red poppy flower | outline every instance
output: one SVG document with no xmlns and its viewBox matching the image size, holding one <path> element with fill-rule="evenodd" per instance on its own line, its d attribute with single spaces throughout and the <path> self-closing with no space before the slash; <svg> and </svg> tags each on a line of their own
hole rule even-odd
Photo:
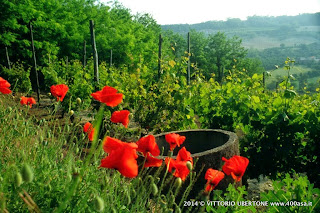
<svg viewBox="0 0 320 213">
<path fill-rule="evenodd" d="M 64 84 L 59 84 L 61 85 L 52 85 L 50 89 L 52 95 L 56 97 L 57 99 L 57 101 L 61 101 L 62 102 L 65 96 L 68 91 L 68 86 Z"/>
<path fill-rule="evenodd" d="M 1 77 L 0 78 L 0 92 L 4 94 L 10 94 L 12 91 L 8 88 L 11 86 L 10 83 Z"/>
<path fill-rule="evenodd" d="M 122 110 L 120 111 L 116 111 L 112 113 L 111 118 L 111 122 L 116 123 L 122 123 L 126 129 L 129 123 L 129 116 L 130 112 L 127 110 Z"/>
<path fill-rule="evenodd" d="M 160 150 L 156 142 L 155 141 L 155 137 L 152 135 L 148 135 L 148 136 L 140 138 L 138 142 L 137 140 L 137 144 L 138 146 L 137 151 L 142 152 L 145 157 L 149 151 L 153 156 L 159 156 L 160 154 Z"/>
<path fill-rule="evenodd" d="M 206 172 L 205 177 L 206 181 L 207 179 L 207 184 L 205 190 L 207 192 L 209 192 L 213 190 L 224 177 L 225 176 L 223 172 L 209 168 Z"/>
<path fill-rule="evenodd" d="M 179 151 L 177 157 L 177 159 L 175 160 L 171 158 L 166 158 L 165 161 L 166 164 L 169 172 L 172 172 L 172 169 L 176 169 L 175 170 L 173 174 L 175 177 L 179 177 L 184 181 L 188 175 L 189 175 L 190 171 L 187 166 L 187 162 L 190 161 L 193 165 L 193 160 L 190 153 L 184 147 L 180 150 Z"/>
<path fill-rule="evenodd" d="M 164 160 L 156 158 L 150 155 L 150 152 L 147 152 L 146 156 L 146 160 L 144 165 L 145 169 L 147 167 L 159 167 L 162 165 L 162 161 Z"/>
<path fill-rule="evenodd" d="M 236 155 L 229 159 L 229 160 L 223 157 L 222 158 L 223 161 L 225 161 L 225 163 L 221 170 L 223 170 L 225 174 L 230 175 L 231 173 L 232 178 L 238 182 L 239 182 L 244 174 L 245 171 L 249 163 L 249 161 L 247 158 L 240 156 L 236 156 Z"/>
<path fill-rule="evenodd" d="M 180 177 L 183 182 L 189 174 L 190 172 L 191 171 L 187 168 L 186 163 L 186 162 L 181 161 L 177 161 L 171 158 L 167 158 L 166 157 L 165 162 L 168 167 L 168 171 L 170 172 L 174 169 L 173 175 L 176 177 Z"/>
<path fill-rule="evenodd" d="M 36 102 L 34 98 L 30 97 L 26 97 L 22 96 L 20 102 L 21 105 L 29 105 L 31 109 L 32 105 L 32 104 L 36 104 Z"/>
<path fill-rule="evenodd" d="M 123 176 L 130 178 L 136 177 L 138 174 L 138 165 L 136 160 L 138 157 L 137 152 L 136 154 L 136 149 L 131 146 L 120 146 L 120 147 L 114 150 L 112 150 L 110 154 L 105 158 L 101 160 L 101 164 L 100 167 L 117 169 Z"/>
<path fill-rule="evenodd" d="M 124 146 L 127 146 L 137 150 L 138 146 L 136 143 L 129 143 L 123 142 L 120 140 L 107 136 L 104 140 L 103 143 L 103 148 L 106 153 L 111 153 L 112 151 Z"/>
<path fill-rule="evenodd" d="M 88 135 L 89 140 L 92 141 L 93 141 L 94 135 L 94 133 L 95 129 L 94 129 L 92 124 L 89 122 L 88 122 L 84 125 L 83 130 L 83 132 L 87 133 Z"/>
<path fill-rule="evenodd" d="M 109 86 L 106 86 L 101 90 L 91 94 L 92 97 L 96 100 L 106 104 L 107 106 L 114 107 L 121 103 L 123 98 L 123 94 L 119 93 L 116 92 L 118 91 L 114 88 Z"/>
<path fill-rule="evenodd" d="M 167 142 L 168 142 L 170 146 L 170 147 L 171 152 L 176 146 L 180 147 L 180 145 L 184 142 L 186 138 L 185 136 L 181 136 L 178 134 L 174 133 L 170 133 L 170 134 L 165 135 L 165 138 Z"/>
<path fill-rule="evenodd" d="M 185 147 L 184 147 L 180 149 L 177 155 L 177 156 L 176 160 L 179 161 L 183 161 L 185 162 L 190 161 L 193 165 L 193 158 L 191 157 L 191 153 L 188 151 L 187 151 Z"/>
</svg>

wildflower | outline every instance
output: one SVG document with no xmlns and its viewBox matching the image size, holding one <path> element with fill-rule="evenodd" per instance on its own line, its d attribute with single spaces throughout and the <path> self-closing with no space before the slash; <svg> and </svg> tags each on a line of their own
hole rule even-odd
<svg viewBox="0 0 320 213">
<path fill-rule="evenodd" d="M 187 151 L 185 147 L 184 147 L 180 149 L 177 155 L 177 159 L 175 160 L 180 161 L 186 161 L 184 162 L 190 161 L 191 163 L 192 164 L 193 164 L 193 160 L 191 156 L 191 153 L 188 151 Z"/>
<path fill-rule="evenodd" d="M 129 143 L 123 142 L 120 140 L 107 136 L 104 140 L 103 143 L 103 148 L 105 152 L 110 154 L 112 151 L 124 146 L 127 146 L 136 149 L 138 148 L 138 145 L 135 143 Z"/>
<path fill-rule="evenodd" d="M 166 164 L 169 172 L 172 172 L 173 169 L 175 169 L 173 174 L 175 177 L 179 177 L 184 181 L 188 175 L 189 175 L 190 171 L 187 165 L 189 163 L 193 164 L 193 160 L 190 153 L 184 147 L 180 150 L 179 151 L 177 157 L 177 159 L 175 160 L 171 158 L 166 158 L 165 161 Z"/>
<path fill-rule="evenodd" d="M 149 151 L 153 156 L 159 156 L 160 154 L 160 150 L 156 142 L 155 141 L 155 137 L 152 135 L 148 135 L 148 136 L 140 138 L 137 142 L 138 147 L 137 151 L 142 152 L 145 157 Z"/>
<path fill-rule="evenodd" d="M 183 180 L 181 181 L 185 181 L 186 177 L 189 175 L 190 171 L 186 165 L 186 162 L 179 161 L 175 161 L 174 164 L 175 172 L 172 174 L 176 177 L 179 177 Z"/>
<path fill-rule="evenodd" d="M 209 168 L 206 172 L 205 177 L 205 178 L 207 181 L 207 182 L 206 186 L 205 191 L 208 192 L 212 191 L 224 177 L 225 176 L 223 172 Z"/>
<path fill-rule="evenodd" d="M 122 123 L 126 129 L 129 123 L 129 116 L 130 112 L 127 110 L 122 110 L 120 111 L 116 111 L 112 113 L 111 118 L 111 122 L 116 123 Z"/>
<path fill-rule="evenodd" d="M 114 107 L 121 103 L 123 98 L 123 94 L 119 93 L 116 92 L 118 91 L 114 88 L 109 86 L 106 86 L 101 90 L 91 94 L 92 97 L 96 100 L 106 104 L 107 106 Z"/>
<path fill-rule="evenodd" d="M 36 104 L 36 102 L 34 98 L 30 97 L 26 97 L 22 96 L 20 102 L 21 105 L 29 105 L 30 109 L 32 106 L 32 104 Z"/>
<path fill-rule="evenodd" d="M 138 165 L 136 160 L 138 156 L 136 152 L 137 145 L 134 143 L 129 144 L 131 145 L 121 145 L 117 148 L 116 149 L 112 149 L 108 156 L 105 158 L 101 160 L 101 164 L 100 167 L 117 169 L 123 176 L 130 178 L 136 177 L 138 174 Z"/>
<path fill-rule="evenodd" d="M 172 151 L 176 146 L 180 147 L 180 146 L 185 140 L 186 139 L 185 136 L 181 136 L 178 134 L 174 133 L 170 133 L 170 134 L 165 135 L 165 138 L 167 142 L 168 142 L 170 146 L 170 150 Z"/>
<path fill-rule="evenodd" d="M 10 94 L 12 91 L 8 88 L 11 86 L 10 83 L 1 77 L 0 78 L 0 92 L 4 94 Z"/>
<path fill-rule="evenodd" d="M 150 152 L 147 152 L 146 156 L 146 160 L 144 166 L 145 168 L 150 167 L 160 167 L 162 164 L 162 160 L 154 157 L 150 155 Z"/>
<path fill-rule="evenodd" d="M 247 158 L 240 156 L 239 156 L 236 155 L 229 159 L 229 160 L 223 157 L 222 158 L 223 161 L 225 161 L 225 163 L 222 169 L 225 174 L 230 175 L 231 173 L 232 178 L 238 182 L 240 181 L 249 163 L 249 161 Z"/>
<path fill-rule="evenodd" d="M 93 141 L 94 135 L 94 130 L 93 125 L 89 122 L 88 122 L 84 125 L 83 130 L 83 132 L 87 133 L 88 135 L 89 140 L 92 141 Z"/>
<path fill-rule="evenodd" d="M 64 84 L 59 84 L 61 85 L 52 85 L 50 89 L 52 95 L 56 97 L 57 99 L 57 101 L 61 101 L 62 102 L 65 96 L 68 91 L 68 86 Z"/>
</svg>

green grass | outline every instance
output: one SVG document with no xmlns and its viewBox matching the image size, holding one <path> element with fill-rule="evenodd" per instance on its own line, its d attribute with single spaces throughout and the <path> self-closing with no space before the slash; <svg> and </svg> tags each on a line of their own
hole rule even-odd
<svg viewBox="0 0 320 213">
<path fill-rule="evenodd" d="M 163 191 L 162 196 L 158 194 L 153 195 L 152 185 L 156 184 L 161 191 L 161 182 L 165 186 L 174 182 L 173 175 L 168 174 L 166 179 L 161 180 L 155 175 L 152 179 L 145 179 L 150 171 L 146 169 L 134 179 L 129 179 L 122 176 L 118 171 L 104 168 L 99 168 L 100 160 L 106 156 L 100 142 L 96 150 L 92 149 L 92 158 L 88 158 L 83 150 L 87 147 L 88 139 L 82 132 L 82 126 L 78 123 L 71 123 L 68 116 L 59 120 L 52 119 L 48 120 L 43 119 L 38 120 L 28 111 L 38 110 L 36 105 L 31 109 L 21 106 L 9 95 L 0 95 L 0 150 L 2 154 L 0 161 L 0 210 L 12 212 L 58 212 L 96 212 L 100 209 L 94 204 L 104 202 L 103 212 L 156 212 L 164 212 L 171 208 L 180 209 L 171 198 L 173 191 Z M 25 175 L 22 168 L 28 165 L 31 169 L 31 173 L 33 177 L 31 181 L 21 180 Z M 155 174 L 159 174 L 162 168 Z"/>
</svg>

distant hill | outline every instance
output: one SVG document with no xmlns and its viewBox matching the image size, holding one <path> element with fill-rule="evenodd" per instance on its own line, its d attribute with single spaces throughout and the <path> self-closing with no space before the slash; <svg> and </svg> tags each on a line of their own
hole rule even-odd
<svg viewBox="0 0 320 213">
<path fill-rule="evenodd" d="M 243 21 L 236 18 L 229 19 L 226 21 L 210 21 L 197 24 L 186 24 L 164 25 L 160 26 L 164 30 L 171 30 L 176 33 L 185 34 L 190 31 L 194 30 L 208 34 L 214 34 L 220 31 L 225 33 L 230 36 L 239 36 L 243 42 L 243 46 L 250 48 L 263 49 L 273 47 L 279 47 L 280 45 L 291 46 L 302 44 L 320 43 L 320 12 L 313 14 L 303 14 L 295 16 L 280 16 L 276 17 L 262 16 L 252 16 Z"/>
</svg>

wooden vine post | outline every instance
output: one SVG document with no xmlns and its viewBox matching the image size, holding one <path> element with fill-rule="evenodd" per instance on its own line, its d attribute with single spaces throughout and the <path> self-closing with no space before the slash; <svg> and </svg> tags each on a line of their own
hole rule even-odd
<svg viewBox="0 0 320 213">
<path fill-rule="evenodd" d="M 32 25 L 30 22 L 30 28 L 31 42 L 33 57 L 34 65 L 34 69 L 36 80 L 36 90 L 37 94 L 38 104 L 40 104 L 40 89 L 38 75 L 37 65 L 35 51 L 33 36 Z"/>
<path fill-rule="evenodd" d="M 265 92 L 265 70 L 263 73 L 263 92 Z"/>
<path fill-rule="evenodd" d="M 160 33 L 159 38 L 159 45 L 158 60 L 158 80 L 159 80 L 162 73 L 161 65 L 162 57 L 162 36 Z"/>
<path fill-rule="evenodd" d="M 94 24 L 93 20 L 90 20 L 90 26 L 91 40 L 93 53 L 94 67 L 94 81 L 96 82 L 95 89 L 98 90 L 99 80 L 98 62 L 98 56 L 96 46 L 95 37 L 94 28 Z"/>
<path fill-rule="evenodd" d="M 83 46 L 83 68 L 85 71 L 86 63 L 86 42 L 84 39 Z"/>
<path fill-rule="evenodd" d="M 7 46 L 5 46 L 5 49 L 7 61 L 9 70 L 11 70 L 11 65 L 8 52 Z"/>
<path fill-rule="evenodd" d="M 112 66 L 113 60 L 112 62 L 113 58 L 112 60 L 113 55 L 112 48 L 110 51 L 110 67 L 112 67 Z"/>
<path fill-rule="evenodd" d="M 187 44 L 188 48 L 188 52 L 187 50 L 188 55 L 188 59 L 187 74 L 187 84 L 190 85 L 190 53 L 191 55 L 190 50 L 190 32 L 188 32 L 188 46 Z"/>
</svg>

